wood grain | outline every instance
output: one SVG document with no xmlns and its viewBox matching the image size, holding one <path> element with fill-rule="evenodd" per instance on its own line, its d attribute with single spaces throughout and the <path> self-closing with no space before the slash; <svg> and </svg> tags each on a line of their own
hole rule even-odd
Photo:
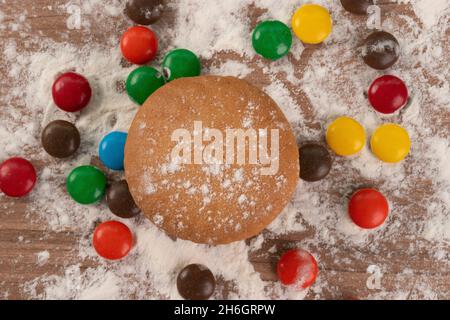
<svg viewBox="0 0 450 320">
<path fill-rule="evenodd" d="M 417 299 L 423 298 L 423 289 L 415 284 L 425 281 L 438 299 L 450 299 L 450 271 L 446 262 L 437 262 L 433 255 L 437 245 L 400 231 L 394 243 L 391 239 L 379 242 L 375 248 L 346 247 L 345 259 L 335 260 L 337 244 L 330 245 L 324 244 L 314 249 L 317 255 L 321 257 L 320 266 L 322 280 L 329 284 L 320 292 L 309 291 L 307 299 L 340 299 L 356 296 L 362 299 L 379 295 L 379 290 L 371 290 L 366 287 L 368 262 L 383 265 L 382 289 L 384 298 L 395 294 L 400 288 L 404 293 L 404 298 Z M 30 219 L 26 213 L 26 207 L 30 204 L 28 198 L 12 199 L 0 196 L 0 298 L 17 299 L 26 299 L 30 297 L 22 291 L 24 283 L 44 274 L 62 274 L 66 266 L 77 263 L 82 264 L 82 270 L 96 265 L 93 261 L 79 261 L 76 252 L 80 233 L 70 229 L 58 233 L 47 230 L 45 223 Z M 3 25 L 9 25 L 15 21 L 19 23 L 19 15 L 26 13 L 26 31 L 15 31 L 8 28 L 0 32 L 0 49 L 3 53 L 4 44 L 13 39 L 20 45 L 27 39 L 39 38 L 62 42 L 68 42 L 81 46 L 94 42 L 101 45 L 109 46 L 108 38 L 114 33 L 118 35 L 130 24 L 123 16 L 106 19 L 101 12 L 83 17 L 92 23 L 91 29 L 68 30 L 66 24 L 68 16 L 64 10 L 65 0 L 27 0 L 21 1 L 7 0 L 0 3 L 0 11 L 4 13 Z M 277 256 L 287 248 L 301 243 L 311 235 L 313 230 L 309 230 L 282 236 L 275 236 L 266 231 L 266 238 L 261 249 L 251 253 L 250 259 L 263 280 L 276 281 L 276 276 L 274 272 Z M 307 120 L 306 125 L 316 129 L 322 126 L 312 118 L 312 107 L 305 93 L 295 88 L 290 88 L 294 93 L 296 102 L 301 106 Z M 382 4 L 383 14 L 393 16 L 401 13 L 417 19 L 408 5 Z M 301 60 L 295 61 L 295 75 L 301 75 L 314 51 L 321 47 L 307 46 Z M 251 63 L 257 70 L 247 79 L 260 87 L 268 85 L 270 80 L 259 71 L 255 60 Z M 227 59 L 239 60 L 240 56 L 229 52 L 221 52 L 209 60 L 202 61 L 206 67 Z M 418 181 L 418 186 L 408 198 L 422 199 L 421 190 L 429 190 L 430 181 Z M 42 266 L 36 265 L 36 253 L 48 249 L 50 256 L 49 262 Z M 254 6 L 249 8 L 252 26 L 256 24 L 257 19 L 264 11 Z M 170 27 L 174 17 L 173 12 L 169 10 L 160 25 L 161 29 Z M 0 108 L 16 107 L 25 110 L 25 106 L 0 98 Z M 423 208 L 415 206 L 410 215 L 420 220 L 424 218 Z M 7 67 L 3 58 L 0 58 L 2 79 L 7 79 Z M 4 96 L 9 89 L 7 81 L 1 80 L 0 95 Z M 450 133 L 450 115 L 446 113 L 443 121 Z M 353 19 L 359 24 L 364 18 L 347 15 L 348 19 Z M 421 250 L 412 252 L 408 250 L 412 242 Z M 38 171 L 46 166 L 44 162 L 36 163 Z M 359 184 L 367 183 L 376 185 L 377 181 L 368 181 L 360 180 Z M 275 254 L 268 254 L 267 250 L 274 246 L 276 250 Z M 228 287 L 227 283 L 222 283 L 226 299 Z M 335 173 L 331 178 L 340 181 L 339 173 Z M 410 269 L 410 273 L 402 273 L 406 265 Z M 448 246 L 443 245 L 442 249 L 450 253 Z M 32 44 L 26 51 L 34 51 Z M 292 56 L 288 56 L 289 60 L 294 61 Z"/>
</svg>

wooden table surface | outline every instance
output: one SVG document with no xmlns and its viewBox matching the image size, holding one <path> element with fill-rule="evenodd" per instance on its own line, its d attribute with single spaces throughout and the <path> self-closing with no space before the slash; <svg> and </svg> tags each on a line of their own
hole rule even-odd
<svg viewBox="0 0 450 320">
<path fill-rule="evenodd" d="M 390 238 L 383 240 L 374 248 L 351 247 L 347 243 L 344 264 L 334 259 L 335 247 L 324 244 L 314 249 L 320 257 L 321 279 L 329 284 L 316 294 L 313 289 L 307 296 L 308 299 L 341 299 L 347 297 L 371 298 L 376 297 L 395 297 L 395 293 L 401 289 L 404 298 L 421 298 L 425 296 L 423 286 L 417 284 L 425 282 L 439 299 L 450 299 L 450 272 L 448 263 L 444 261 L 437 262 L 433 255 L 437 245 L 449 255 L 449 245 L 432 243 L 420 238 L 399 232 L 395 242 Z M 96 264 L 92 261 L 79 261 L 76 251 L 80 235 L 77 231 L 53 232 L 47 229 L 45 223 L 29 219 L 25 209 L 32 204 L 28 199 L 13 199 L 0 196 L 0 298 L 19 299 L 30 298 L 23 291 L 23 283 L 45 274 L 63 274 L 65 266 L 80 262 L 83 270 Z M 4 13 L 4 20 L 0 23 L 7 25 L 16 20 L 18 24 L 20 14 L 26 12 L 26 30 L 15 31 L 10 28 L 0 31 L 0 49 L 3 53 L 4 45 L 10 40 L 15 40 L 19 46 L 28 39 L 39 38 L 48 38 L 58 42 L 69 42 L 81 47 L 92 42 L 109 45 L 108 40 L 112 33 L 120 34 L 129 24 L 125 17 L 120 15 L 107 23 L 100 23 L 94 14 L 84 17 L 92 23 L 92 29 L 68 30 L 66 23 L 68 16 L 63 7 L 66 1 L 57 0 L 7 0 L 0 3 L 0 11 Z M 261 249 L 251 253 L 250 259 L 263 279 L 275 280 L 274 267 L 277 255 L 265 255 L 266 250 L 275 245 L 279 252 L 295 243 L 300 243 L 310 235 L 313 230 L 307 230 L 300 233 L 266 238 Z M 370 289 L 365 285 L 370 275 L 367 271 L 368 264 L 383 265 L 380 289 Z M 386 4 L 382 5 L 383 15 L 395 16 L 400 13 L 416 18 L 409 5 Z M 0 108 L 9 108 L 13 106 L 2 98 L 8 90 L 7 71 L 4 61 L 0 60 L 1 69 Z M 296 72 L 301 73 L 308 64 L 308 59 L 317 47 L 306 47 L 296 66 Z M 258 72 L 255 62 L 256 71 L 246 79 L 261 87 L 267 85 L 270 80 Z M 307 116 L 310 103 L 304 93 L 297 90 L 295 94 L 297 101 Z M 50 260 L 44 265 L 40 266 L 36 265 L 36 254 L 44 250 L 50 251 Z M 229 58 L 237 59 L 234 53 L 220 53 L 210 60 L 202 61 L 208 67 L 212 62 Z M 421 181 L 414 197 L 420 198 L 430 182 Z M 250 11 L 253 25 L 262 11 L 255 6 Z M 409 213 L 420 221 L 425 216 L 421 212 L 422 208 L 418 207 Z M 161 24 L 169 28 L 173 13 L 169 10 Z M 347 15 L 348 19 L 361 23 L 363 18 Z M 411 252 L 408 248 L 412 242 L 421 250 Z M 447 133 L 447 138 L 450 131 L 450 116 L 447 112 Z M 356 184 L 367 183 L 376 183 L 375 181 L 361 180 Z M 45 162 L 36 163 L 38 169 L 45 167 Z M 318 124 L 311 120 L 308 124 L 313 127 Z M 411 272 L 402 273 L 406 265 Z M 330 179 L 338 179 L 338 174 L 334 174 Z M 23 237 L 26 241 L 17 241 L 19 236 Z M 17 108 L 27 108 L 18 104 Z M 33 51 L 33 47 L 25 49 Z"/>
</svg>

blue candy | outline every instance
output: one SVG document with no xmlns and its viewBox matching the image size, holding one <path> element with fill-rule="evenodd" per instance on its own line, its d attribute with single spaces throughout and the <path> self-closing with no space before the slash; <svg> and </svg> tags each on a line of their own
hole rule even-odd
<svg viewBox="0 0 450 320">
<path fill-rule="evenodd" d="M 115 170 L 124 170 L 124 152 L 125 144 L 127 137 L 127 133 L 115 131 L 108 134 L 104 137 L 100 143 L 99 148 L 99 155 L 100 159 L 104 165 L 110 169 Z"/>
</svg>

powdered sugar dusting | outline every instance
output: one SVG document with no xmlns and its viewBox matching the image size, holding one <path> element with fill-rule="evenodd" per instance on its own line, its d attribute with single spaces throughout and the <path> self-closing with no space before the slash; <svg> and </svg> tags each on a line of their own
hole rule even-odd
<svg viewBox="0 0 450 320">
<path fill-rule="evenodd" d="M 176 0 L 169 5 L 176 18 L 169 29 L 164 21 L 154 26 L 161 39 L 161 53 L 178 46 L 195 51 L 207 63 L 203 72 L 245 78 L 261 87 L 279 104 L 295 132 L 299 142 L 322 139 L 327 124 L 338 115 L 349 115 L 362 122 L 369 136 L 379 124 L 388 121 L 399 123 L 409 131 L 413 143 L 410 156 L 397 166 L 379 163 L 367 146 L 358 157 L 344 159 L 335 157 L 331 175 L 319 183 L 307 183 L 300 181 L 294 198 L 277 220 L 248 245 L 244 242 L 215 247 L 171 239 L 143 217 L 126 222 L 134 232 L 137 242 L 130 256 L 114 265 L 97 258 L 89 240 L 96 222 L 114 218 L 103 205 L 79 206 L 69 199 L 62 184 L 73 166 L 91 163 L 101 137 L 111 130 L 127 131 L 137 109 L 123 92 L 123 82 L 134 67 L 122 65 L 116 36 L 97 44 L 92 34 L 78 47 L 63 40 L 55 41 L 38 36 L 22 41 L 8 39 L 2 45 L 2 74 L 10 90 L 1 89 L 0 138 L 4 142 L 0 151 L 0 160 L 15 155 L 32 155 L 34 162 L 40 164 L 39 182 L 26 204 L 29 220 L 37 221 L 51 231 L 72 231 L 79 235 L 76 251 L 81 262 L 67 265 L 62 273 L 42 276 L 26 283 L 23 289 L 25 296 L 31 298 L 68 299 L 179 298 L 174 282 L 178 271 L 188 263 L 201 263 L 209 267 L 222 283 L 214 298 L 223 298 L 222 292 L 229 292 L 226 298 L 266 298 L 301 299 L 307 294 L 282 287 L 278 282 L 262 280 L 251 261 L 261 256 L 275 260 L 288 247 L 300 247 L 311 252 L 319 262 L 320 273 L 316 284 L 309 291 L 310 297 L 340 296 L 341 287 L 335 286 L 342 274 L 332 270 L 350 270 L 362 277 L 360 293 L 366 297 L 377 299 L 449 298 L 448 292 L 436 285 L 442 278 L 425 272 L 427 259 L 432 259 L 437 272 L 448 272 L 450 233 L 449 105 L 449 50 L 445 32 L 449 14 L 448 1 L 411 0 L 400 2 L 418 18 L 388 12 L 383 20 L 383 29 L 394 34 L 400 42 L 401 59 L 389 72 L 402 76 L 410 89 L 413 99 L 408 107 L 392 118 L 383 118 L 369 109 L 363 91 L 379 73 L 370 69 L 355 57 L 358 41 L 369 33 L 362 22 L 356 29 L 337 2 L 319 1 L 330 9 L 335 23 L 332 36 L 317 50 L 305 49 L 295 38 L 292 53 L 275 63 L 265 61 L 254 55 L 249 36 L 256 21 L 249 21 L 255 6 L 263 13 L 256 14 L 258 21 L 275 18 L 288 23 L 293 12 L 302 1 L 266 1 Z M 391 214 L 382 228 L 370 231 L 361 230 L 352 224 L 346 213 L 347 198 L 355 189 L 367 185 L 377 187 L 388 195 Z M 91 83 L 95 94 L 89 107 L 80 114 L 69 115 L 58 110 L 52 104 L 49 89 L 57 73 L 72 69 L 85 75 Z M 44 125 L 54 119 L 66 119 L 74 122 L 82 133 L 82 147 L 73 159 L 58 162 L 46 155 L 40 147 L 39 136 Z M 123 1 L 82 0 L 81 12 L 87 17 L 95 14 L 110 27 L 117 21 L 123 21 Z M 33 30 L 28 11 L 11 18 L 0 3 L 0 30 L 10 32 Z M 391 272 L 392 277 L 383 281 L 381 290 L 366 291 L 365 285 L 367 265 L 379 264 L 384 273 Z M 182 181 L 179 186 L 189 192 L 201 194 L 204 201 L 211 197 L 208 186 L 195 189 L 193 181 Z M 221 186 L 229 191 L 238 180 L 248 182 L 249 176 L 237 170 L 233 176 L 223 181 Z M 38 267 L 46 267 L 55 256 L 48 250 L 36 252 L 35 262 Z M 251 195 L 240 192 L 238 201 L 244 207 L 251 206 Z M 96 21 L 82 19 L 81 29 L 88 34 Z M 270 241 L 286 235 L 297 235 L 286 245 Z M 47 8 L 62 15 L 75 1 L 67 1 L 66 6 Z M 398 251 L 407 253 L 412 261 L 396 261 Z M 168 162 L 160 169 L 170 171 L 178 170 L 176 164 Z M 83 267 L 84 259 L 93 259 L 96 266 Z M 220 175 L 220 169 L 212 165 L 204 168 Z M 153 217 L 156 225 L 163 224 L 162 215 Z M 147 192 L 154 192 L 152 184 L 146 181 Z M 28 240 L 18 237 L 17 244 L 24 245 Z M 12 207 L 1 204 L 6 213 Z"/>
</svg>

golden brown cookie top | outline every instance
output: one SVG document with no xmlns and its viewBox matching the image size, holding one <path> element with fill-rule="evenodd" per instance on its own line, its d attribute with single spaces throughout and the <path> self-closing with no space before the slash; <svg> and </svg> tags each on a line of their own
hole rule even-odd
<svg viewBox="0 0 450 320">
<path fill-rule="evenodd" d="M 282 112 L 270 97 L 245 81 L 232 77 L 203 76 L 191 78 L 183 78 L 170 82 L 153 94 L 139 110 L 130 128 L 125 149 L 125 172 L 131 193 L 137 204 L 148 218 L 172 236 L 200 243 L 222 244 L 245 239 L 258 234 L 282 211 L 295 189 L 299 174 L 299 161 L 297 145 L 289 124 Z"/>
</svg>

